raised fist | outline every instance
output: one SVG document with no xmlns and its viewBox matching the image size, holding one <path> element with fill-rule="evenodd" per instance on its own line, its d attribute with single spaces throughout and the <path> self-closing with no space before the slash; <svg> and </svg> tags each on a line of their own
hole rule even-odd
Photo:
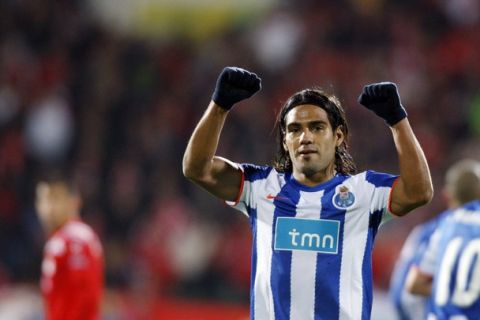
<svg viewBox="0 0 480 320">
<path fill-rule="evenodd" d="M 407 113 L 401 103 L 396 84 L 391 82 L 381 82 L 368 85 L 365 86 L 358 99 L 358 102 L 375 113 L 378 116 L 384 119 L 391 127 L 406 117 L 407 117 Z"/>
<path fill-rule="evenodd" d="M 217 80 L 215 90 L 212 96 L 212 99 L 217 105 L 226 110 L 230 110 L 234 104 L 250 97 L 261 89 L 261 79 L 256 74 L 241 68 L 235 67 L 227 67 L 222 70 Z"/>
</svg>

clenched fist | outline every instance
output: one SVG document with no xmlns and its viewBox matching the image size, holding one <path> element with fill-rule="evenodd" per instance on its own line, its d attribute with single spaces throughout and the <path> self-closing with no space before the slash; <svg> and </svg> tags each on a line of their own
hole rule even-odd
<svg viewBox="0 0 480 320">
<path fill-rule="evenodd" d="M 225 67 L 222 71 L 217 80 L 215 90 L 212 96 L 212 99 L 217 105 L 226 110 L 230 110 L 234 104 L 250 97 L 261 89 L 261 79 L 256 74 L 241 68 L 235 67 Z"/>
<path fill-rule="evenodd" d="M 358 102 L 375 113 L 378 116 L 384 119 L 391 127 L 406 117 L 407 117 L 407 113 L 401 103 L 396 84 L 391 82 L 381 82 L 368 85 L 364 87 L 362 92 L 358 99 Z"/>
</svg>

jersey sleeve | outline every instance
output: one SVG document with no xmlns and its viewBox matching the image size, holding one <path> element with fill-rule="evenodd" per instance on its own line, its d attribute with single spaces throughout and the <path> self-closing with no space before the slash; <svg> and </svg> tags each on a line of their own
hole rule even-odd
<svg viewBox="0 0 480 320">
<path fill-rule="evenodd" d="M 249 217 L 251 208 L 256 207 L 255 198 L 256 200 L 256 191 L 259 187 L 265 180 L 271 171 L 272 169 L 271 167 L 261 166 L 250 164 L 237 164 L 242 172 L 242 181 L 238 196 L 236 202 L 225 202 L 229 205 L 243 213 Z"/>
<path fill-rule="evenodd" d="M 432 235 L 428 244 L 423 254 L 420 258 L 416 263 L 422 273 L 433 275 L 435 269 L 436 261 L 438 254 L 441 232 L 438 228 Z"/>
<path fill-rule="evenodd" d="M 373 184 L 374 188 L 373 192 L 371 196 L 371 203 L 370 212 L 375 212 L 382 211 L 382 219 L 381 224 L 382 224 L 391 219 L 393 216 L 390 210 L 390 203 L 391 193 L 395 186 L 395 184 L 398 178 L 398 175 L 395 175 L 373 171 L 367 171 L 366 175 L 366 179 L 369 183 Z"/>
<path fill-rule="evenodd" d="M 41 286 L 42 292 L 46 295 L 51 295 L 55 288 L 55 281 L 58 277 L 59 271 L 62 272 L 65 259 L 67 252 L 67 245 L 65 241 L 60 237 L 54 235 L 46 244 L 44 250 L 44 254 L 41 267 L 42 271 Z"/>
</svg>

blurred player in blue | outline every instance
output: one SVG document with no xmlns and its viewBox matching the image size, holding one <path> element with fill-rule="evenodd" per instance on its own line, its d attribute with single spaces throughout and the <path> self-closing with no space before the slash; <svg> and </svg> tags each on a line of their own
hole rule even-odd
<svg viewBox="0 0 480 320">
<path fill-rule="evenodd" d="M 370 171 L 356 173 L 355 165 L 348 151 L 348 128 L 344 111 L 337 98 L 318 90 L 306 89 L 292 95 L 283 106 L 278 116 L 278 154 L 273 166 L 258 166 L 250 164 L 239 164 L 215 155 L 221 131 L 227 116 L 234 104 L 250 97 L 262 88 L 258 76 L 244 69 L 227 66 L 220 75 L 209 106 L 192 134 L 183 158 L 183 169 L 185 176 L 219 198 L 232 202 L 234 207 L 244 213 L 249 219 L 253 235 L 251 290 L 251 319 L 265 320 L 288 319 L 370 319 L 372 303 L 372 283 L 371 254 L 376 233 L 381 222 L 393 215 L 401 216 L 430 200 L 433 192 L 428 166 L 421 148 L 412 131 L 395 84 L 383 82 L 365 86 L 359 98 L 360 103 L 385 120 L 390 127 L 400 162 L 400 176 Z"/>
<path fill-rule="evenodd" d="M 399 259 L 396 264 L 392 276 L 389 292 L 399 320 L 409 320 L 424 319 L 426 314 L 426 305 L 428 302 L 428 298 L 412 294 L 406 289 L 406 280 L 410 267 L 418 263 L 428 245 L 429 240 L 435 229 L 439 221 L 440 217 L 435 218 L 415 227 L 409 235 L 402 248 Z"/>
<path fill-rule="evenodd" d="M 466 160 L 456 165 L 449 174 L 454 175 L 458 181 L 455 197 L 474 200 L 456 209 L 450 211 L 439 223 L 418 266 L 412 266 L 407 278 L 407 288 L 412 293 L 430 297 L 427 319 L 432 320 L 453 319 L 457 320 L 470 319 L 480 319 L 480 162 L 472 160 Z"/>
<path fill-rule="evenodd" d="M 397 312 L 398 319 L 403 320 L 412 320 L 425 318 L 426 314 L 428 299 L 427 297 L 411 294 L 406 287 L 406 281 L 408 273 L 411 267 L 419 264 L 428 246 L 429 241 L 437 226 L 442 220 L 451 210 L 476 199 L 475 188 L 475 180 L 469 179 L 465 172 L 470 170 L 473 162 L 469 160 L 462 160 L 451 166 L 447 172 L 445 179 L 445 183 L 444 194 L 446 198 L 449 209 L 441 214 L 426 222 L 415 227 L 408 237 L 401 251 L 399 259 L 392 274 L 392 278 L 390 288 L 390 294 Z"/>
</svg>

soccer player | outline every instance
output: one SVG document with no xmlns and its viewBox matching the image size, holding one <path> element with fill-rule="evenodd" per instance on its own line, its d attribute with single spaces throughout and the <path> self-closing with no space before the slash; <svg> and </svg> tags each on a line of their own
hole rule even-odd
<svg viewBox="0 0 480 320">
<path fill-rule="evenodd" d="M 447 174 L 447 184 L 449 178 L 456 182 L 456 188 L 453 194 L 460 204 L 469 200 L 474 200 L 454 210 L 447 211 L 446 216 L 442 219 L 431 238 L 426 251 L 418 265 L 412 266 L 407 277 L 407 288 L 412 293 L 430 297 L 430 302 L 428 306 L 428 319 L 479 319 L 480 315 L 480 162 L 472 160 L 465 160 L 455 165 Z"/>
<path fill-rule="evenodd" d="M 426 250 L 430 238 L 442 216 L 440 216 L 415 227 L 409 235 L 402 248 L 399 259 L 396 264 L 392 275 L 389 292 L 399 320 L 409 320 L 424 319 L 426 314 L 426 304 L 429 302 L 427 298 L 412 294 L 407 290 L 406 285 L 407 275 L 411 267 L 418 263 Z"/>
<path fill-rule="evenodd" d="M 45 312 L 45 318 L 49 320 L 66 319 L 91 320 L 100 319 L 100 307 L 103 288 L 103 256 L 101 244 L 97 236 L 91 228 L 80 220 L 81 199 L 79 192 L 69 180 L 63 178 L 55 177 L 38 182 L 36 189 L 36 207 L 41 224 L 49 236 L 48 240 L 44 248 L 44 255 L 42 264 L 41 291 L 44 298 Z"/>
<path fill-rule="evenodd" d="M 449 209 L 429 221 L 415 227 L 407 238 L 403 247 L 398 261 L 392 274 L 392 279 L 390 289 L 390 294 L 397 312 L 398 318 L 402 320 L 409 320 L 422 319 L 426 317 L 428 298 L 412 294 L 406 289 L 406 281 L 410 268 L 416 268 L 422 259 L 427 248 L 432 235 L 443 218 L 448 215 L 451 210 L 476 199 L 478 195 L 475 194 L 476 183 L 476 179 L 469 179 L 471 169 L 475 167 L 475 162 L 471 160 L 462 160 L 451 166 L 447 172 L 444 191 Z"/>
<path fill-rule="evenodd" d="M 378 83 L 364 87 L 359 102 L 385 120 L 391 129 L 400 164 L 400 176 L 367 171 L 356 174 L 354 162 L 348 152 L 348 128 L 343 109 L 337 99 L 318 90 L 305 89 L 290 97 L 281 109 L 278 120 L 279 151 L 273 167 L 239 164 L 215 155 L 222 127 L 229 112 L 234 104 L 255 94 L 261 87 L 261 80 L 257 75 L 241 68 L 227 67 L 220 74 L 209 106 L 192 134 L 184 155 L 183 164 L 184 175 L 214 195 L 229 202 L 249 217 L 253 235 L 251 291 L 251 319 L 370 319 L 372 295 L 371 253 L 376 232 L 382 220 L 392 215 L 401 216 L 431 200 L 433 190 L 427 162 L 410 126 L 395 85 L 391 83 Z"/>
</svg>

